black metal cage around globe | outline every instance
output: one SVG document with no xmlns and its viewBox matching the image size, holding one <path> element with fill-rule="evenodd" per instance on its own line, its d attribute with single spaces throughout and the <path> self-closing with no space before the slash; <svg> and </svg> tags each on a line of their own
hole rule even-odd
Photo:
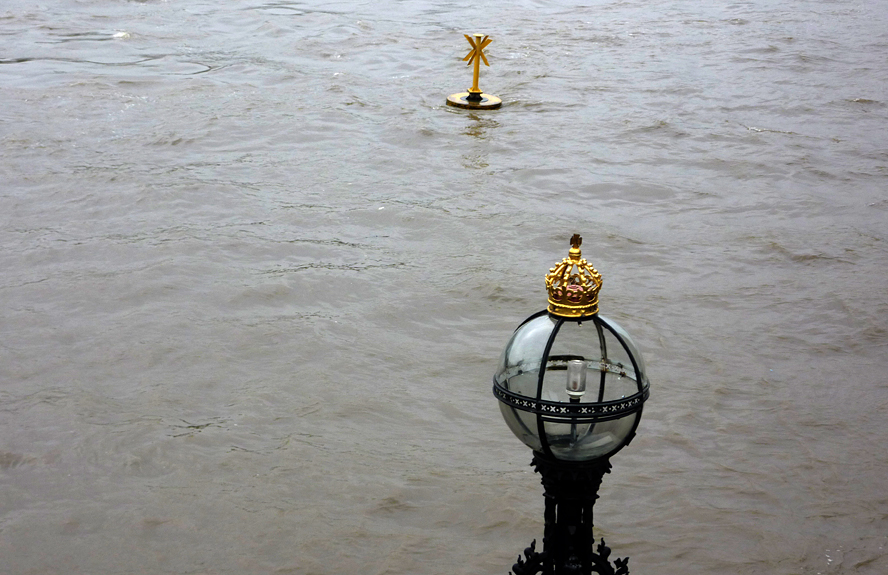
<svg viewBox="0 0 888 575">
<path fill-rule="evenodd" d="M 630 442 L 640 421 L 643 405 L 649 394 L 649 383 L 642 357 L 627 332 L 615 322 L 597 314 L 578 318 L 561 317 L 544 310 L 529 317 L 515 330 L 504 351 L 493 381 L 493 392 L 500 401 L 502 415 L 513 433 L 533 450 L 549 459 L 568 462 L 586 462 L 611 456 Z"/>
</svg>

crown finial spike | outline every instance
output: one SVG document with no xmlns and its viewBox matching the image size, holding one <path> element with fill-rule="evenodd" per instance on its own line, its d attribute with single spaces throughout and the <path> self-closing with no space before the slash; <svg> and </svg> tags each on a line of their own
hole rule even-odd
<svg viewBox="0 0 888 575">
<path fill-rule="evenodd" d="M 575 233 L 571 238 L 570 242 L 572 247 L 569 251 L 570 258 L 575 260 L 580 259 L 581 252 L 580 247 L 582 243 L 582 238 L 579 234 Z"/>
</svg>

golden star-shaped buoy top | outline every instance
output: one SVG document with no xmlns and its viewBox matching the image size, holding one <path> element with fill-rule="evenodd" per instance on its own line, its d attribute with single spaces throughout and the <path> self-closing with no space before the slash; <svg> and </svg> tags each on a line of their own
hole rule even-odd
<svg viewBox="0 0 888 575">
<path fill-rule="evenodd" d="M 475 34 L 478 38 L 477 42 L 468 35 L 464 34 L 465 37 L 473 48 L 462 61 L 468 61 L 467 65 L 471 65 L 474 61 L 476 57 L 480 57 L 484 64 L 489 67 L 489 63 L 483 51 L 492 41 L 486 34 L 482 39 L 480 34 Z"/>
</svg>

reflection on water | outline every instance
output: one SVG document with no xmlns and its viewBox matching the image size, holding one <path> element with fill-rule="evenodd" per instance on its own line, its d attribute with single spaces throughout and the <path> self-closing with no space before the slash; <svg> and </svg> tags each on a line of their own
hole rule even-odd
<svg viewBox="0 0 888 575">
<path fill-rule="evenodd" d="M 584 254 L 603 275 L 601 311 L 629 329 L 647 360 L 653 391 L 633 443 L 615 457 L 596 508 L 597 527 L 617 555 L 632 557 L 632 573 L 885 573 L 885 420 L 888 298 L 886 294 L 886 101 L 884 8 L 843 1 L 704 5 L 690 2 L 518 3 L 508 8 L 460 3 L 363 4 L 345 1 L 318 8 L 296 2 L 110 2 L 29 4 L 14 0 L 0 8 L 0 270 L 0 553 L 5 573 L 207 573 L 505 573 L 525 544 L 542 533 L 542 489 L 528 465 L 532 454 L 508 431 L 489 388 L 497 360 L 518 321 L 546 305 L 542 278 L 574 232 L 584 235 Z M 463 32 L 491 34 L 483 86 L 504 99 L 501 110 L 474 113 L 444 106 L 445 97 L 466 85 Z"/>
</svg>

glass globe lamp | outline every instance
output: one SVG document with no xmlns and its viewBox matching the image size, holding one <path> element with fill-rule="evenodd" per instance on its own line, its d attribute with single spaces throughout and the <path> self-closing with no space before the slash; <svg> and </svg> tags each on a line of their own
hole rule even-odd
<svg viewBox="0 0 888 575">
<path fill-rule="evenodd" d="M 601 275 L 581 256 L 579 235 L 573 235 L 569 256 L 551 270 L 546 277 L 549 305 L 547 309 L 531 315 L 515 331 L 505 348 L 493 381 L 493 390 L 506 423 L 515 435 L 535 452 L 550 460 L 569 462 L 589 462 L 611 456 L 631 441 L 641 418 L 643 404 L 649 395 L 649 383 L 643 359 L 628 333 L 617 323 L 598 314 L 598 295 L 601 285 Z"/>
</svg>

